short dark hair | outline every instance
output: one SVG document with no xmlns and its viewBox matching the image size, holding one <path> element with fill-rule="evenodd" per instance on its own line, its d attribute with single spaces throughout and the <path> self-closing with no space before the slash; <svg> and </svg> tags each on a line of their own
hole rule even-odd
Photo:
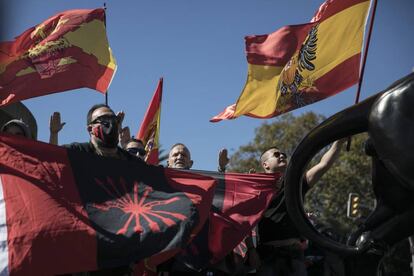
<svg viewBox="0 0 414 276">
<path fill-rule="evenodd" d="M 104 107 L 109 108 L 111 111 L 112 109 L 107 105 L 102 103 L 100 104 L 96 104 L 92 106 L 89 110 L 87 114 L 87 124 L 88 126 L 91 122 L 91 119 L 93 112 L 97 109 Z"/>
<path fill-rule="evenodd" d="M 145 148 L 145 145 L 142 140 L 134 138 L 132 138 L 128 140 L 126 144 L 131 143 L 129 142 L 134 142 L 139 143 L 143 145 Z"/>
<path fill-rule="evenodd" d="M 266 152 L 267 153 L 269 150 L 274 149 L 279 150 L 279 148 L 275 146 L 274 146 L 267 148 L 265 151 L 264 150 L 260 156 L 260 161 L 263 162 L 263 160 L 262 159 Z"/>
</svg>

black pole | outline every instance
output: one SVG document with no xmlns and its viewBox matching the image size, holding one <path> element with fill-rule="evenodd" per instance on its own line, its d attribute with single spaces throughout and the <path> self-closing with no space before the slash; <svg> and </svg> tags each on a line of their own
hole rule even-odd
<svg viewBox="0 0 414 276">
<path fill-rule="evenodd" d="M 108 96 L 109 90 L 107 90 L 105 94 L 105 104 L 108 105 Z M 105 16 L 106 16 L 106 12 L 107 8 L 106 5 L 106 1 L 105 3 L 104 1 L 103 6 L 105 12 Z"/>
<path fill-rule="evenodd" d="M 374 22 L 377 4 L 377 0 L 373 0 L 373 3 L 371 16 L 369 24 L 369 27 L 367 35 L 367 39 L 365 45 L 363 59 L 361 68 L 359 76 L 359 80 L 357 90 L 355 101 L 355 104 L 359 103 L 361 88 L 363 80 L 366 62 L 370 43 L 373 26 Z M 351 143 L 351 137 L 352 136 L 348 137 L 346 149 L 348 151 L 350 151 Z"/>
</svg>

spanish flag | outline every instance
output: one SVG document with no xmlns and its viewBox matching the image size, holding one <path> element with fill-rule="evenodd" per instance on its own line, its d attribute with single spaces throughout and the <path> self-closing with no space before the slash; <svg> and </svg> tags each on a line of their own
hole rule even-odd
<svg viewBox="0 0 414 276">
<path fill-rule="evenodd" d="M 209 121 L 216 122 L 226 119 L 233 119 L 243 115 L 258 118 L 270 118 L 326 98 L 342 91 L 358 82 L 359 76 L 361 51 L 368 9 L 371 1 L 363 0 L 327 0 L 320 7 L 310 22 L 306 24 L 286 26 L 271 34 L 250 36 L 245 38 L 248 64 L 248 77 L 244 88 L 236 104 L 230 106 Z"/>
<path fill-rule="evenodd" d="M 13 41 L 0 43 L 0 106 L 30 98 L 78 88 L 86 87 L 106 93 L 116 70 L 116 63 L 109 46 L 106 34 L 104 9 L 96 9 L 92 10 L 71 10 L 60 13 L 33 27 L 24 32 Z"/>
<path fill-rule="evenodd" d="M 145 160 L 148 164 L 153 164 L 155 165 L 159 163 L 158 155 L 159 141 L 160 125 L 161 105 L 162 95 L 163 81 L 163 77 L 159 81 L 157 88 L 149 105 L 143 120 L 140 128 L 136 136 L 139 139 L 144 143 L 147 154 Z"/>
</svg>

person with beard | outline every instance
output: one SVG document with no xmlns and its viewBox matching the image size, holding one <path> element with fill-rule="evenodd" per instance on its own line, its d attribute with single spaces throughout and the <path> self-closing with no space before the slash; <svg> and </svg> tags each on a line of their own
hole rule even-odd
<svg viewBox="0 0 414 276">
<path fill-rule="evenodd" d="M 64 146 L 64 147 L 105 157 L 115 158 L 130 161 L 140 162 L 141 160 L 130 154 L 118 146 L 120 124 L 122 119 L 120 115 L 117 116 L 109 106 L 104 104 L 98 104 L 91 107 L 87 115 L 87 130 L 90 137 L 90 141 L 85 143 L 72 143 Z M 132 275 L 132 271 L 133 263 L 131 265 L 96 271 L 77 273 L 73 275 L 86 275 L 95 276 L 106 275 L 121 276 Z"/>
<path fill-rule="evenodd" d="M 90 141 L 85 143 L 72 143 L 68 145 L 64 145 L 65 147 L 106 157 L 110 157 L 125 160 L 132 160 L 134 157 L 118 146 L 121 117 L 116 115 L 112 109 L 107 104 L 98 104 L 91 107 L 87 115 L 87 130 L 90 137 Z"/>
</svg>

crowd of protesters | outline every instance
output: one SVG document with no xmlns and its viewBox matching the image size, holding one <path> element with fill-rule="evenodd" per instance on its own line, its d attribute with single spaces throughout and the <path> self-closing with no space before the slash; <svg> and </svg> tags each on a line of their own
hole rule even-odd
<svg viewBox="0 0 414 276">
<path fill-rule="evenodd" d="M 246 247 L 245 253 L 238 251 L 236 247 L 224 260 L 200 272 L 193 271 L 180 262 L 173 259 L 159 266 L 159 275 L 246 275 L 250 274 L 261 275 L 296 275 L 300 276 L 309 275 L 345 275 L 341 259 L 336 256 L 309 245 L 308 241 L 300 235 L 287 213 L 284 196 L 284 181 L 282 176 L 274 186 L 280 191 L 272 200 L 255 230 L 243 240 L 241 246 Z M 145 162 L 146 151 L 143 141 L 130 136 L 129 127 L 122 127 L 122 122 L 125 114 L 121 112 L 116 113 L 108 106 L 104 104 L 98 104 L 91 107 L 87 114 L 86 125 L 90 138 L 88 142 L 65 145 L 65 147 L 106 157 L 139 162 Z M 335 141 L 318 163 L 306 172 L 303 178 L 303 195 L 312 187 L 332 165 L 337 158 L 344 141 Z M 272 147 L 263 152 L 260 158 L 260 162 L 265 173 L 285 173 L 289 157 L 279 147 Z M 167 162 L 167 168 L 190 170 L 193 164 L 189 148 L 184 143 L 176 143 L 170 149 Z M 29 126 L 21 120 L 13 119 L 2 126 L 0 131 L 15 135 L 19 135 L 30 139 L 32 137 Z M 58 136 L 65 124 L 61 120 L 59 112 L 54 112 L 50 118 L 50 143 L 58 146 Z M 128 266 L 92 272 L 86 272 L 82 275 L 133 275 L 133 264 Z M 219 151 L 218 164 L 218 172 L 224 173 L 229 162 L 226 149 Z M 332 258 L 336 264 L 331 263 Z M 321 265 L 325 259 L 325 264 Z"/>
</svg>

